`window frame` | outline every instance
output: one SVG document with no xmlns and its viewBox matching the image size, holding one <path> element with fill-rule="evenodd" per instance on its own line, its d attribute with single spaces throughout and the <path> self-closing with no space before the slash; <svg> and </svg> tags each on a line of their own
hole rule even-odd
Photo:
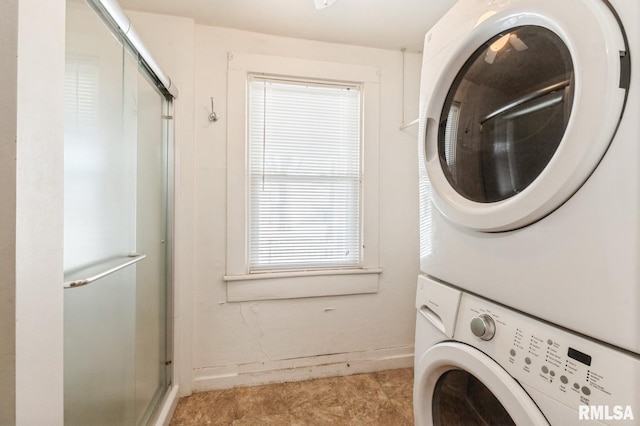
<svg viewBox="0 0 640 426">
<path fill-rule="evenodd" d="M 382 271 L 379 266 L 379 208 L 378 203 L 379 181 L 379 116 L 380 107 L 379 70 L 375 67 L 245 53 L 228 53 L 227 136 L 227 229 L 226 274 L 223 278 L 227 285 L 227 301 L 238 301 L 280 299 L 370 293 L 377 293 L 379 275 Z M 361 177 L 361 263 L 359 268 L 328 268 L 307 270 L 249 271 L 249 237 L 248 233 L 250 182 L 248 163 L 248 111 L 249 79 L 253 74 L 298 81 L 324 81 L 328 83 L 357 85 L 361 87 L 362 104 Z"/>
<path fill-rule="evenodd" d="M 248 274 L 258 273 L 289 272 L 330 269 L 356 269 L 362 266 L 362 247 L 363 222 L 362 205 L 363 165 L 363 92 L 360 84 L 340 82 L 331 82 L 315 80 L 294 78 L 285 78 L 262 74 L 248 74 L 248 97 L 249 101 L 247 115 L 251 116 L 252 103 L 251 98 L 251 86 L 253 82 L 274 83 L 295 86 L 313 86 L 334 89 L 356 89 L 358 100 L 358 131 L 357 142 L 358 146 L 357 173 L 357 196 L 350 200 L 355 201 L 358 212 L 357 223 L 351 229 L 357 230 L 357 240 L 351 240 L 356 245 L 356 261 L 342 265 L 337 264 L 311 264 L 295 266 L 255 266 L 256 259 L 252 259 L 252 253 L 255 246 L 251 245 L 255 242 L 251 224 L 255 222 L 252 200 L 254 199 L 255 189 L 249 181 L 248 190 L 249 201 L 248 206 L 249 211 L 248 224 L 248 254 Z M 248 145 L 247 154 L 248 158 L 247 165 L 248 173 L 251 178 L 254 174 L 251 167 L 252 149 L 256 148 L 248 136 L 247 141 Z M 248 135 L 253 133 L 250 127 L 251 119 L 247 119 Z"/>
</svg>

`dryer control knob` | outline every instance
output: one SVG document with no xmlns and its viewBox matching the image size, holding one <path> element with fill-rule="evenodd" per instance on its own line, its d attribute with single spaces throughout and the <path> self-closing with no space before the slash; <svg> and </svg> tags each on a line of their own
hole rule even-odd
<svg viewBox="0 0 640 426">
<path fill-rule="evenodd" d="M 496 329 L 495 327 L 495 323 L 492 317 L 486 314 L 482 314 L 472 319 L 470 325 L 471 330 L 473 334 L 483 340 L 490 340 L 494 337 Z"/>
</svg>

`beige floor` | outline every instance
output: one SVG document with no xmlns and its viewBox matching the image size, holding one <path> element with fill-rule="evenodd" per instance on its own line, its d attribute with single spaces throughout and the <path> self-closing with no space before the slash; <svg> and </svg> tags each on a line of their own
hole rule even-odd
<svg viewBox="0 0 640 426">
<path fill-rule="evenodd" d="M 413 425 L 412 400 L 413 370 L 409 368 L 349 376 L 261 386 L 199 393 L 180 399 L 170 426 L 231 425 L 387 425 Z"/>
</svg>

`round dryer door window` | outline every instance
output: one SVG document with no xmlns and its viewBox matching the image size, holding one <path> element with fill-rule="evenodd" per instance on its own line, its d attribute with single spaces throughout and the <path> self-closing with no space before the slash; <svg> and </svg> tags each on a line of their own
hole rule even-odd
<svg viewBox="0 0 640 426">
<path fill-rule="evenodd" d="M 433 202 L 446 218 L 460 225 L 483 232 L 508 231 L 529 225 L 551 213 L 578 191 L 601 161 L 614 137 L 624 107 L 628 85 L 628 50 L 624 33 L 616 17 L 601 0 L 516 0 L 495 4 L 458 2 L 427 36 L 424 51 L 421 100 L 422 126 L 426 170 L 433 187 Z"/>
<path fill-rule="evenodd" d="M 456 78 L 449 92 L 441 115 L 438 136 L 438 152 L 441 166 L 449 183 L 461 196 L 478 203 L 492 203 L 512 197 L 526 189 L 540 174 L 552 159 L 565 133 L 571 112 L 574 96 L 574 68 L 568 48 L 556 34 L 544 27 L 526 26 L 502 33 L 490 40 L 471 57 Z"/>
</svg>

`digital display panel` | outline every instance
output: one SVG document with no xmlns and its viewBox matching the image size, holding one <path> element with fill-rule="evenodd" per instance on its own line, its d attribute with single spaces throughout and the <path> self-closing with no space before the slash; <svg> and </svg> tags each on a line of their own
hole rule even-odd
<svg viewBox="0 0 640 426">
<path fill-rule="evenodd" d="M 568 356 L 571 358 L 588 366 L 590 366 L 592 360 L 591 356 L 569 347 L 568 350 Z"/>
</svg>

